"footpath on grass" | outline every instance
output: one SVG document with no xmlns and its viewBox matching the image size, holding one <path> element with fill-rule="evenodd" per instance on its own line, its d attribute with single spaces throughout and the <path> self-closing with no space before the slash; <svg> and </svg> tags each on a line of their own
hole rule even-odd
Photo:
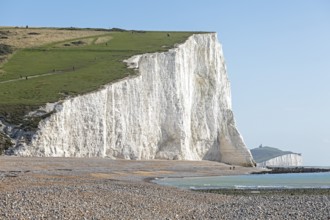
<svg viewBox="0 0 330 220">
<path fill-rule="evenodd" d="M 69 72 L 73 72 L 74 70 L 70 71 L 58 71 L 50 72 L 42 74 L 29 76 L 21 76 L 20 78 L 16 79 L 8 80 L 4 81 L 0 81 L 0 84 L 15 82 L 19 81 L 24 80 L 32 79 L 42 77 L 54 75 L 63 74 Z"/>
</svg>

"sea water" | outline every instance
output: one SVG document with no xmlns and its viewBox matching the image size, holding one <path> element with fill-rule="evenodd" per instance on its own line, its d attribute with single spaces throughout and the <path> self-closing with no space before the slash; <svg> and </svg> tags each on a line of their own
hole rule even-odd
<svg viewBox="0 0 330 220">
<path fill-rule="evenodd" d="M 155 180 L 155 182 L 162 185 L 177 186 L 175 187 L 194 189 L 219 189 L 223 188 L 228 189 L 284 189 L 317 188 L 321 188 L 330 189 L 330 172 L 324 172 L 320 173 L 300 173 L 278 174 L 262 174 L 227 176 L 196 177 L 174 178 L 167 178 Z"/>
</svg>

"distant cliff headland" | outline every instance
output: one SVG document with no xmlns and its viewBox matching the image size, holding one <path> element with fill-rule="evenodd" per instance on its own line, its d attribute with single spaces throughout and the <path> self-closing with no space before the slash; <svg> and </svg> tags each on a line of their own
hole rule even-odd
<svg viewBox="0 0 330 220">
<path fill-rule="evenodd" d="M 126 31 L 119 29 L 79 29 L 15 28 L 1 27 L 0 32 L 1 57 L 0 90 L 0 144 L 4 153 L 25 156 L 96 157 L 132 159 L 211 160 L 238 165 L 253 166 L 252 157 L 236 128 L 231 106 L 230 87 L 221 46 L 215 33 Z"/>
<path fill-rule="evenodd" d="M 281 167 L 298 166 L 302 166 L 303 164 L 302 160 L 302 156 L 300 153 L 296 153 L 289 151 L 283 151 L 277 148 L 275 148 L 267 146 L 262 146 L 262 145 L 257 148 L 252 149 L 251 152 L 253 157 L 256 162 L 258 167 Z"/>
</svg>

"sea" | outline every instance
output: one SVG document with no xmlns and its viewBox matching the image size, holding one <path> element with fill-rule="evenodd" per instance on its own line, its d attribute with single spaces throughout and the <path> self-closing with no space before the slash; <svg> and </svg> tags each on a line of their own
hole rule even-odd
<svg viewBox="0 0 330 220">
<path fill-rule="evenodd" d="M 252 174 L 244 175 L 222 176 L 195 177 L 173 178 L 169 178 L 157 179 L 153 181 L 156 183 L 162 185 L 173 186 L 181 188 L 190 189 L 260 189 L 330 189 L 330 172 L 321 172 L 319 173 L 297 173 L 275 174 Z"/>
</svg>

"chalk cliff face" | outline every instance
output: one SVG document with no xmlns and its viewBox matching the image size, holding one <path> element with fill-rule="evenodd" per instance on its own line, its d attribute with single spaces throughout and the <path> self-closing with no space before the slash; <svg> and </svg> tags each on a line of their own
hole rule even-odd
<svg viewBox="0 0 330 220">
<path fill-rule="evenodd" d="M 266 161 L 258 163 L 257 164 L 258 167 L 265 167 L 270 166 L 277 167 L 298 166 L 302 166 L 303 164 L 302 157 L 300 154 L 296 154 L 292 153 L 293 154 L 288 154 L 276 157 Z"/>
<path fill-rule="evenodd" d="M 197 34 L 190 37 L 186 42 L 167 52 L 139 55 L 133 57 L 126 61 L 131 68 L 135 68 L 138 74 L 108 85 L 97 91 L 69 99 L 54 105 L 55 112 L 48 118 L 40 122 L 38 131 L 34 134 L 31 143 L 14 148 L 15 154 L 26 156 L 75 156 L 79 157 L 94 156 L 130 159 L 172 159 L 195 160 L 212 160 L 241 165 L 252 165 L 252 157 L 235 126 L 231 105 L 230 85 L 227 77 L 225 65 L 221 47 L 217 40 L 216 34 Z"/>
</svg>

